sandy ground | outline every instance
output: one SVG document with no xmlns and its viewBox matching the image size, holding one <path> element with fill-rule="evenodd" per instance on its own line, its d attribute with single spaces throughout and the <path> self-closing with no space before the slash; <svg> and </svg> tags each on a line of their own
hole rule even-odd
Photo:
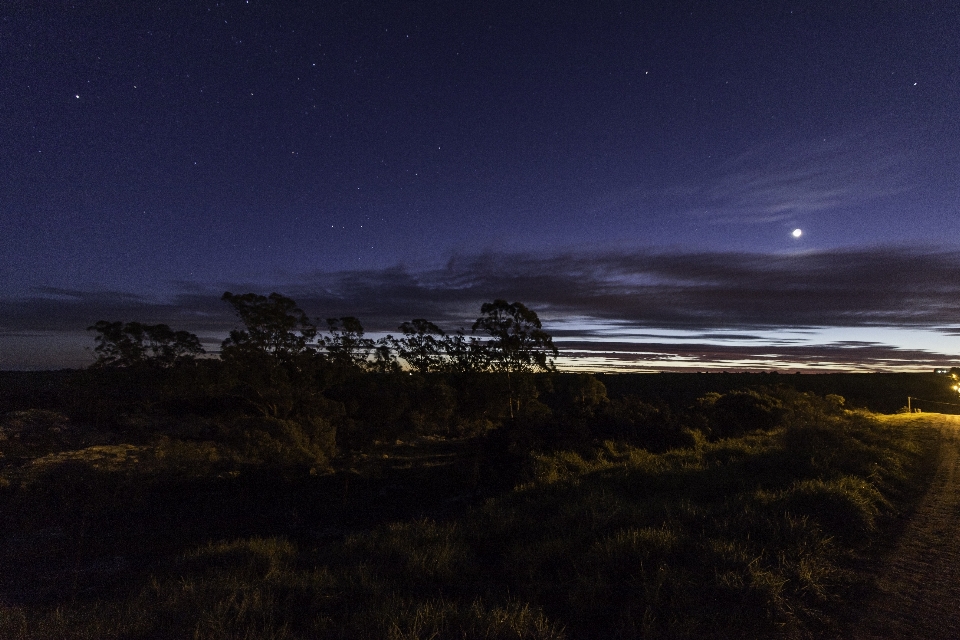
<svg viewBox="0 0 960 640">
<path fill-rule="evenodd" d="M 887 420 L 935 426 L 943 430 L 943 438 L 938 465 L 932 484 L 906 528 L 900 542 L 882 567 L 879 577 L 880 596 L 873 602 L 868 604 L 861 619 L 860 629 L 852 636 L 858 640 L 883 638 L 960 639 L 960 415 L 926 414 L 891 415 Z"/>
</svg>

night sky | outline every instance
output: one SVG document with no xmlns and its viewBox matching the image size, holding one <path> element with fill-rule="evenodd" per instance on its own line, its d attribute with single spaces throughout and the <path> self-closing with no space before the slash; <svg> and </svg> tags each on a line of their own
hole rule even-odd
<svg viewBox="0 0 960 640">
<path fill-rule="evenodd" d="M 925 370 L 960 358 L 960 13 L 953 2 L 868 3 L 518 2 L 44 2 L 0 1 L 0 369 L 73 367 L 92 362 L 90 325 L 100 319 L 159 322 L 198 333 L 213 350 L 236 321 L 219 298 L 224 290 L 293 296 L 312 317 L 357 315 L 375 337 L 415 317 L 426 317 L 449 329 L 470 326 L 484 300 L 520 300 L 538 312 L 563 353 L 561 367 L 636 370 L 698 369 Z"/>
</svg>

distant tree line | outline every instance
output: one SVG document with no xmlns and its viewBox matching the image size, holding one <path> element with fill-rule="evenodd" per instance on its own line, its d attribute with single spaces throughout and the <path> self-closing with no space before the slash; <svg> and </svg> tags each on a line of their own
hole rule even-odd
<svg viewBox="0 0 960 640">
<path fill-rule="evenodd" d="M 218 358 L 205 358 L 197 336 L 161 325 L 101 321 L 95 324 L 97 361 L 77 383 L 77 418 L 120 431 L 144 429 L 143 441 L 165 437 L 193 451 L 217 450 L 223 456 L 253 464 L 322 468 L 341 451 L 370 451 L 377 443 L 415 435 L 483 436 L 479 482 L 493 491 L 517 481 L 530 452 L 591 446 L 604 440 L 625 441 L 656 451 L 695 445 L 702 438 L 735 437 L 747 431 L 776 428 L 786 417 L 783 392 L 740 390 L 703 395 L 691 406 L 652 402 L 630 394 L 609 398 L 604 384 L 595 375 L 555 373 L 558 350 L 535 312 L 521 303 L 497 299 L 482 305 L 469 335 L 463 329 L 449 334 L 424 317 L 401 322 L 398 333 L 375 340 L 366 336 L 360 319 L 350 316 L 324 319 L 324 331 L 291 298 L 278 294 L 224 293 L 222 299 L 236 313 L 238 324 L 223 341 Z M 842 399 L 812 412 L 837 411 Z"/>
<path fill-rule="evenodd" d="M 111 322 L 102 320 L 87 329 L 97 331 L 95 352 L 97 357 L 94 367 L 125 367 L 146 364 L 163 368 L 191 360 L 205 352 L 197 336 L 185 331 L 174 331 L 166 324 L 149 325 L 138 322 Z"/>
<path fill-rule="evenodd" d="M 623 441 L 655 451 L 692 446 L 704 439 L 734 437 L 746 431 L 776 428 L 802 399 L 788 397 L 783 390 L 724 389 L 722 393 L 665 398 L 662 393 L 639 395 L 630 387 L 638 381 L 554 371 L 558 352 L 535 312 L 520 303 L 499 299 L 483 304 L 469 334 L 463 329 L 449 334 L 428 319 L 416 318 L 399 324 L 397 333 L 375 340 L 366 336 L 361 321 L 349 316 L 314 321 L 286 295 L 225 292 L 222 297 L 239 321 L 223 342 L 218 357 L 205 357 L 198 336 L 163 325 L 101 320 L 89 328 L 96 333 L 96 363 L 70 377 L 53 405 L 75 421 L 135 442 L 155 444 L 172 455 L 228 468 L 231 464 L 318 469 L 329 468 L 338 453 L 373 452 L 380 444 L 413 436 L 477 438 L 476 482 L 490 492 L 519 481 L 530 452 L 591 447 L 608 440 Z M 827 400 L 810 410 L 817 415 L 839 411 L 843 401 Z M 604 381 L 617 387 L 609 398 Z"/>
<path fill-rule="evenodd" d="M 350 316 L 326 319 L 324 331 L 290 298 L 275 292 L 268 295 L 225 292 L 222 297 L 240 321 L 223 342 L 218 357 L 205 357 L 198 336 L 160 324 L 150 325 L 137 322 L 99 321 L 88 329 L 96 332 L 96 358 L 81 386 L 83 412 L 93 423 L 122 424 L 133 414 L 194 416 L 208 426 L 189 437 L 219 442 L 244 459 L 298 461 L 313 465 L 332 458 L 338 447 L 361 448 L 393 433 L 481 433 L 520 413 L 543 409 L 532 373 L 553 372 L 558 351 L 535 312 L 521 303 L 499 299 L 483 304 L 469 336 L 462 329 L 448 334 L 428 319 L 416 318 L 398 325 L 399 333 L 375 340 L 366 336 L 360 319 Z"/>
<path fill-rule="evenodd" d="M 461 330 L 449 335 L 431 321 L 420 318 L 401 323 L 399 336 L 388 335 L 378 340 L 367 338 L 362 323 L 355 317 L 327 318 L 325 336 L 294 300 L 275 292 L 265 296 L 253 293 L 237 294 L 225 292 L 221 299 L 230 305 L 242 323 L 242 328 L 232 330 L 222 344 L 221 359 L 229 364 L 246 367 L 263 364 L 266 357 L 284 366 L 304 366 L 306 360 L 314 359 L 343 370 L 363 370 L 377 372 L 398 372 L 406 370 L 422 373 L 437 372 L 463 373 L 487 371 L 517 373 L 554 371 L 558 351 L 535 312 L 519 302 L 509 303 L 501 299 L 484 304 L 471 330 L 489 337 L 484 340 Z M 97 332 L 94 368 L 156 367 L 165 368 L 191 361 L 205 353 L 197 336 L 185 331 L 175 331 L 165 324 L 149 325 L 139 322 L 101 321 L 87 329 Z"/>
</svg>

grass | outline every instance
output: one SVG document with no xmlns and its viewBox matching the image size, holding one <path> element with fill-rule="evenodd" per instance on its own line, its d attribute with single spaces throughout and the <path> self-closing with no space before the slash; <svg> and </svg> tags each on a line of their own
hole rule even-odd
<svg viewBox="0 0 960 640">
<path fill-rule="evenodd" d="M 696 435 L 693 446 L 657 454 L 621 442 L 530 455 L 520 485 L 469 509 L 443 507 L 470 487 L 472 449 L 425 440 L 422 466 L 411 442 L 382 447 L 349 469 L 321 476 L 225 475 L 213 451 L 180 450 L 168 441 L 154 451 L 111 444 L 39 458 L 30 474 L 8 471 L 1 506 L 16 523 L 5 531 L 7 546 L 0 563 L 63 583 L 30 592 L 14 577 L 2 584 L 8 602 L 0 604 L 0 637 L 15 639 L 78 638 L 573 638 L 816 637 L 841 631 L 845 612 L 863 592 L 860 568 L 897 534 L 897 521 L 924 486 L 934 440 L 931 430 L 878 420 L 863 412 L 817 413 L 798 409 L 778 428 L 714 441 Z M 209 476 L 191 477 L 162 466 L 171 460 L 187 470 L 197 465 Z M 62 501 L 66 494 L 80 501 L 71 511 Z M 136 557 L 137 543 L 149 552 Z"/>
</svg>

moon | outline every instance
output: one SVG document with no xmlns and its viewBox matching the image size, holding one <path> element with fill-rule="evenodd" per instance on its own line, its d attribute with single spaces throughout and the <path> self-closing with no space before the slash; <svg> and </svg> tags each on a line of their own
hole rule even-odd
<svg viewBox="0 0 960 640">
<path fill-rule="evenodd" d="M 794 238 L 798 238 L 802 236 L 802 232 L 803 233 L 801 229 L 797 228 L 792 231 L 792 235 Z"/>
</svg>

